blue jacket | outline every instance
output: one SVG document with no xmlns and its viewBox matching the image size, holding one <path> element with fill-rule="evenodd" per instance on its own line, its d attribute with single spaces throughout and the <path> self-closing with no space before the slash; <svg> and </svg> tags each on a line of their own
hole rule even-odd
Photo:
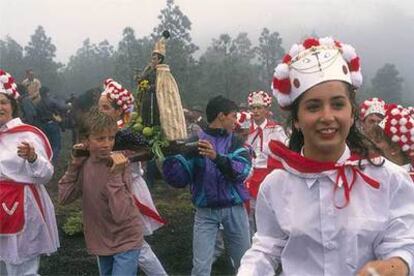
<svg viewBox="0 0 414 276">
<path fill-rule="evenodd" d="M 207 207 L 212 208 L 238 205 L 249 199 L 249 194 L 243 183 L 250 171 L 251 167 L 251 161 L 248 152 L 243 146 L 243 141 L 234 135 L 229 133 L 223 129 L 208 129 L 201 131 L 198 138 L 210 141 L 217 153 L 217 157 L 214 161 L 208 158 L 197 155 L 189 156 L 177 155 L 167 158 L 163 164 L 163 171 L 164 177 L 167 183 L 175 187 L 184 187 L 190 184 L 192 195 L 192 200 L 194 205 L 198 207 Z"/>
</svg>

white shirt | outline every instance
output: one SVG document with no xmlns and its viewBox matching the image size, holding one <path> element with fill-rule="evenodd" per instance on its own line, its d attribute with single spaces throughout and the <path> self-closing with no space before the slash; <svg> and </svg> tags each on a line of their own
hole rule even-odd
<svg viewBox="0 0 414 276">
<path fill-rule="evenodd" d="M 346 208 L 339 209 L 334 206 L 333 193 L 337 172 L 333 170 L 317 174 L 295 175 L 294 171 L 276 170 L 269 174 L 260 187 L 256 208 L 257 231 L 253 238 L 253 243 L 242 259 L 238 275 L 259 276 L 272 275 L 281 262 L 283 270 L 282 275 L 355 275 L 367 261 L 378 259 L 386 259 L 396 256 L 403 258 L 410 265 L 410 271 L 413 272 L 414 236 L 414 187 L 410 178 L 403 169 L 387 160 L 381 167 L 367 166 L 362 172 L 380 182 L 379 190 L 371 187 L 358 176 L 351 192 L 350 202 Z M 338 163 L 344 162 L 351 154 L 347 147 Z M 337 189 L 336 200 L 343 198 L 343 189 Z M 350 177 L 350 168 L 346 174 Z"/>
<path fill-rule="evenodd" d="M 288 139 L 284 131 L 283 127 L 279 125 L 273 126 L 268 126 L 268 121 L 267 119 L 259 126 L 252 120 L 254 132 L 250 133 L 247 140 L 247 144 L 251 146 L 255 153 L 256 157 L 252 161 L 252 168 L 267 168 L 267 161 L 269 152 L 268 143 L 272 140 L 276 140 L 286 144 Z M 262 143 L 261 138 L 258 134 L 258 127 L 260 127 L 263 131 L 263 141 Z M 260 146 L 263 145 L 263 148 Z"/>
<path fill-rule="evenodd" d="M 44 143 L 38 135 L 28 131 L 13 133 L 7 133 L 0 136 L 0 180 L 10 180 L 23 183 L 29 183 L 35 186 L 39 193 L 44 213 L 44 219 L 33 195 L 26 184 L 25 189 L 24 209 L 25 211 L 25 224 L 24 228 L 20 233 L 8 235 L 0 235 L 0 261 L 4 261 L 8 263 L 19 264 L 41 254 L 50 254 L 56 251 L 59 246 L 58 232 L 53 204 L 44 186 L 52 178 L 53 172 L 53 167 L 46 153 L 46 148 Z M 36 161 L 31 163 L 17 156 L 17 147 L 22 141 L 26 141 L 32 144 L 35 148 L 38 156 Z M 0 128 L 0 133 L 16 126 L 23 125 L 19 117 L 11 120 Z"/>
</svg>

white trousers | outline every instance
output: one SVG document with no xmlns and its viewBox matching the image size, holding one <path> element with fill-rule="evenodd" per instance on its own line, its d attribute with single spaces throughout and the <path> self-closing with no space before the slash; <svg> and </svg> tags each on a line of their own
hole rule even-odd
<svg viewBox="0 0 414 276">
<path fill-rule="evenodd" d="M 0 275 L 3 276 L 35 276 L 40 275 L 36 272 L 38 272 L 40 260 L 40 256 L 38 256 L 20 264 L 15 264 L 7 263 L 3 261 L 0 261 Z"/>
<path fill-rule="evenodd" d="M 140 252 L 138 260 L 138 264 L 141 270 L 148 276 L 166 276 L 168 275 L 164 269 L 162 265 L 148 243 L 145 240 L 144 242 L 141 248 L 140 247 Z"/>
</svg>

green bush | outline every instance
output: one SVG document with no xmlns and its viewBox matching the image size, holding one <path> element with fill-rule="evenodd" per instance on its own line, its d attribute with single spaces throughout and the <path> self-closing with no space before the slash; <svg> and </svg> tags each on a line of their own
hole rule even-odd
<svg viewBox="0 0 414 276">
<path fill-rule="evenodd" d="M 70 236 L 71 236 L 84 233 L 83 232 L 82 213 L 80 210 L 79 212 L 71 213 L 71 214 L 67 219 L 62 228 L 63 228 L 64 233 Z"/>
</svg>

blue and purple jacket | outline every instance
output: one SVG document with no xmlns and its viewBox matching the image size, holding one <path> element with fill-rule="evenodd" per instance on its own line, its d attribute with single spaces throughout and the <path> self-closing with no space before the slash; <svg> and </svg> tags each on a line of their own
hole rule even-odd
<svg viewBox="0 0 414 276">
<path fill-rule="evenodd" d="M 190 156 L 177 155 L 166 158 L 163 164 L 163 171 L 164 177 L 168 184 L 175 187 L 180 188 L 190 185 L 193 204 L 198 207 L 206 207 L 210 208 L 227 207 L 241 204 L 249 199 L 249 194 L 244 185 L 244 181 L 247 177 L 251 168 L 251 160 L 248 151 L 243 145 L 243 141 L 235 135 L 223 129 L 215 129 L 207 128 L 199 133 L 198 138 L 208 140 L 214 147 L 217 153 L 217 157 L 214 161 L 200 155 Z"/>
</svg>

